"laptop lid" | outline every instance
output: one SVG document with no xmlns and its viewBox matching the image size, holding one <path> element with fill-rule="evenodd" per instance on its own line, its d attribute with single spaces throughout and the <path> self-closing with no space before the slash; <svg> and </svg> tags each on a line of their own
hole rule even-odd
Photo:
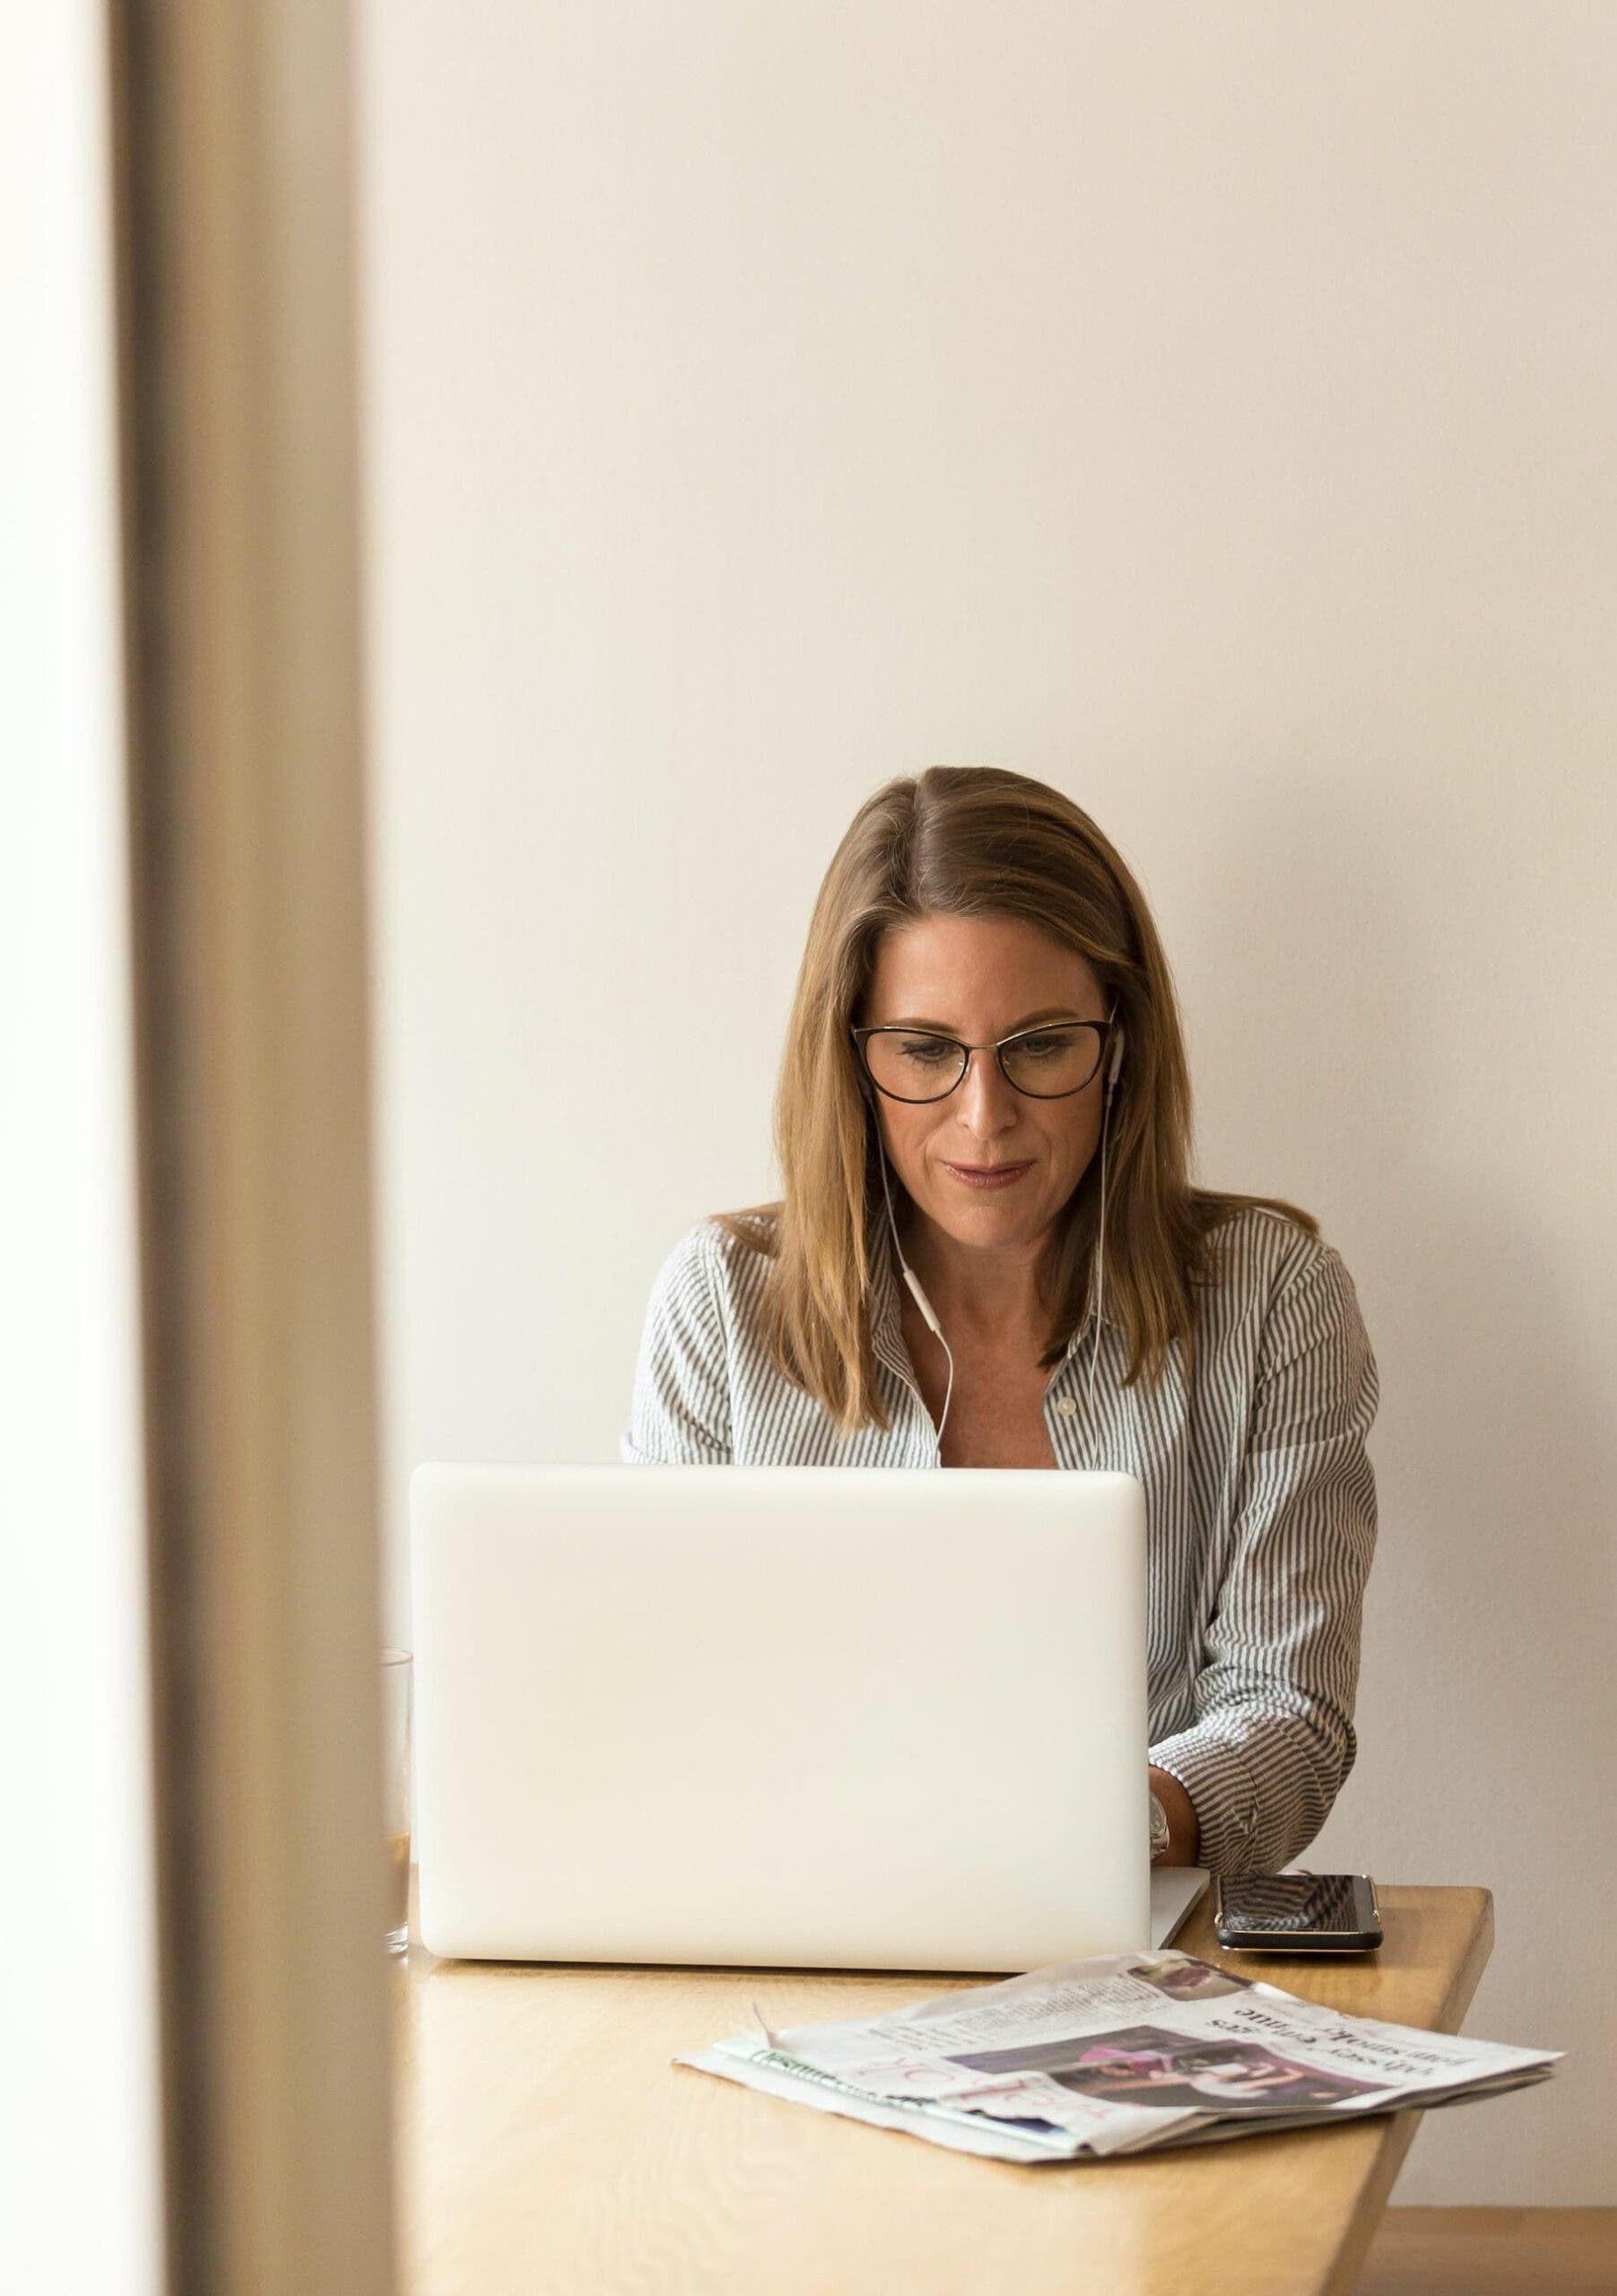
<svg viewBox="0 0 1617 2296">
<path fill-rule="evenodd" d="M 421 1936 L 439 1955 L 561 1961 L 997 1971 L 1149 1944 L 1144 1491 L 1132 1475 L 1012 1470 L 428 1465 L 411 1483 L 415 1661 L 414 1759 Z"/>
</svg>

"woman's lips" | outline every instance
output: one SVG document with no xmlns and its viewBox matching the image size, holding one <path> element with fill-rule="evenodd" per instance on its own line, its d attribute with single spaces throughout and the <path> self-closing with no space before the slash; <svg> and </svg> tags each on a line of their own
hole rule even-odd
<svg viewBox="0 0 1617 2296">
<path fill-rule="evenodd" d="M 1030 1160 L 1013 1164 L 1005 1164 L 991 1167 L 973 1167 L 944 1161 L 944 1169 L 967 1187 L 986 1189 L 1004 1187 L 1013 1184 L 1032 1168 Z"/>
</svg>

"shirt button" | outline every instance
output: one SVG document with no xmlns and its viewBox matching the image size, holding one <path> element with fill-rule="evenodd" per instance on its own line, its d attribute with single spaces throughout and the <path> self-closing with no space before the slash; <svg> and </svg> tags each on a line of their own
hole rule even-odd
<svg viewBox="0 0 1617 2296">
<path fill-rule="evenodd" d="M 1064 1395 L 1056 1400 L 1054 1408 L 1062 1417 L 1069 1419 L 1076 1415 L 1078 1409 L 1077 1402 L 1073 1396 Z"/>
</svg>

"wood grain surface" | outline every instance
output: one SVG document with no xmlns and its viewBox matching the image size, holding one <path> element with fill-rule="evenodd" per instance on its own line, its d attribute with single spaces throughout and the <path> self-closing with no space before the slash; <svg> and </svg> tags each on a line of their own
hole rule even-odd
<svg viewBox="0 0 1617 2296">
<path fill-rule="evenodd" d="M 1617 2207 L 1389 2207 L 1373 2238 L 1354 2296 L 1611 2296 L 1617 2288 Z"/>
<path fill-rule="evenodd" d="M 761 2095 L 669 2060 L 749 2025 L 753 1999 L 770 2025 L 810 2022 L 895 2007 L 982 1979 L 827 1972 L 447 1962 L 414 1945 L 396 1973 L 403 2288 L 413 2296 L 979 2296 L 1172 2292 L 1174 2296 L 1292 2296 L 1350 2290 L 1418 2119 L 1413 2112 L 1126 2161 L 1029 2167 L 985 2161 Z M 1334 1964 L 1220 1952 L 1204 1904 L 1177 1942 L 1183 1949 L 1343 2009 L 1427 2028 L 1457 2030 L 1491 1948 L 1491 1899 L 1483 1889 L 1381 1887 L 1386 1942 L 1377 1957 Z"/>
</svg>

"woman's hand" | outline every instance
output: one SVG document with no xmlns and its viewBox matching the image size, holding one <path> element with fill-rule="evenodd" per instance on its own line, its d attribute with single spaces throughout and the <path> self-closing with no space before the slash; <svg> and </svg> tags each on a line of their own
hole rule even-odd
<svg viewBox="0 0 1617 2296">
<path fill-rule="evenodd" d="M 1152 1765 L 1149 1772 L 1151 1787 L 1161 1804 L 1169 1822 L 1169 1848 L 1159 1864 L 1186 1866 L 1195 1865 L 1200 1831 L 1195 1807 L 1185 1787 L 1174 1776 Z"/>
</svg>

